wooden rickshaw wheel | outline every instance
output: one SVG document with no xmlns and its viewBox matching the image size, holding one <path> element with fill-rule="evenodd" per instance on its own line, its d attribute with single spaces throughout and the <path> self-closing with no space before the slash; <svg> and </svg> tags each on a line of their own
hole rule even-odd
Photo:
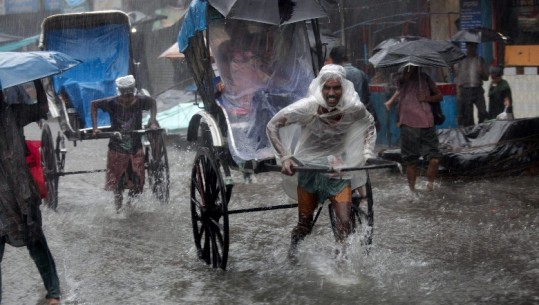
<svg viewBox="0 0 539 305">
<path fill-rule="evenodd" d="M 52 209 L 56 210 L 58 203 L 58 185 L 59 179 L 56 156 L 55 155 L 54 143 L 51 131 L 49 125 L 45 123 L 42 128 L 41 143 L 41 159 L 43 170 L 45 182 L 47 190 L 47 196 L 44 200 L 47 206 Z"/>
<path fill-rule="evenodd" d="M 148 130 L 145 134 L 149 143 L 145 148 L 146 167 L 149 185 L 154 195 L 163 203 L 168 203 L 169 197 L 170 176 L 168 158 L 163 132 L 160 130 Z"/>
<path fill-rule="evenodd" d="M 191 183 L 191 211 L 192 223 L 195 245 L 197 249 L 198 258 L 215 268 L 221 268 L 225 271 L 228 257 L 229 243 L 228 200 L 226 185 L 223 180 L 222 170 L 224 166 L 216 158 L 212 149 L 208 147 L 200 147 L 197 153 L 192 170 Z"/>
<path fill-rule="evenodd" d="M 372 244 L 373 230 L 374 219 L 372 185 L 367 171 L 367 181 L 365 185 L 366 195 L 364 198 L 352 198 L 352 209 L 351 220 L 352 232 L 362 234 L 361 239 L 361 243 L 364 245 L 368 245 Z M 332 230 L 335 236 L 337 236 L 336 217 L 334 210 L 333 205 L 329 203 L 328 208 Z M 360 205 L 360 199 L 367 199 L 367 205 Z"/>
</svg>

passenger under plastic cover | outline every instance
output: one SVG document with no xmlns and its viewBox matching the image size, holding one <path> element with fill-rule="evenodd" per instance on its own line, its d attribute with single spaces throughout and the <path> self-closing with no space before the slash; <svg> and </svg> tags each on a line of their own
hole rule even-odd
<svg viewBox="0 0 539 305">
<path fill-rule="evenodd" d="M 265 135 L 265 127 L 270 118 L 282 108 L 306 96 L 309 84 L 314 78 L 311 53 L 306 27 L 301 23 L 278 26 L 233 19 L 217 19 L 211 21 L 210 45 L 224 88 L 218 102 L 224 112 L 229 129 L 228 142 L 232 157 L 238 163 L 250 160 L 261 160 L 275 157 Z"/>
</svg>

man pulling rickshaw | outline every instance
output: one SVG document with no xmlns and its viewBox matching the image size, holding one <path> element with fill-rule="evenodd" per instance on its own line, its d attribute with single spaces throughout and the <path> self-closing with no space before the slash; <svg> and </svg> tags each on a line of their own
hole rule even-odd
<svg viewBox="0 0 539 305">
<path fill-rule="evenodd" d="M 105 190 L 114 192 L 114 200 L 117 213 L 122 208 L 123 192 L 126 188 L 130 191 L 127 195 L 131 198 L 142 192 L 145 179 L 145 158 L 140 134 L 132 132 L 142 129 L 142 112 L 150 109 L 150 129 L 155 130 L 159 127 L 156 120 L 156 101 L 148 96 L 136 94 L 135 78 L 131 75 L 117 78 L 115 82 L 120 96 L 101 99 L 93 101 L 91 105 L 91 113 L 94 137 L 101 132 L 97 127 L 97 110 L 100 109 L 110 114 L 112 132 L 119 132 L 117 136 L 110 137 L 108 148 Z"/>
<path fill-rule="evenodd" d="M 286 175 L 295 175 L 294 168 L 304 164 L 314 166 L 323 166 L 336 169 L 364 165 L 366 160 L 375 157 L 373 152 L 376 138 L 374 119 L 359 100 L 352 83 L 345 78 L 345 71 L 342 66 L 330 64 L 323 67 L 317 77 L 311 83 L 307 97 L 279 111 L 270 121 L 267 126 L 268 137 L 282 164 L 282 173 Z M 366 176 L 364 172 L 357 172 L 352 174 L 334 173 L 300 172 L 297 177 L 298 223 L 292 232 L 290 254 L 294 256 L 298 243 L 312 231 L 314 213 L 318 204 L 328 199 L 333 206 L 336 218 L 336 240 L 342 244 L 352 231 L 351 214 L 352 190 L 366 183 Z"/>
</svg>

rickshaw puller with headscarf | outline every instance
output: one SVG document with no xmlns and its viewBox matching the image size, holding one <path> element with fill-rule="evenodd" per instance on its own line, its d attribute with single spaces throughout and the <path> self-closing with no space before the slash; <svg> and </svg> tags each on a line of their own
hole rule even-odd
<svg viewBox="0 0 539 305">
<path fill-rule="evenodd" d="M 373 152 L 376 138 L 374 119 L 361 102 L 351 82 L 345 79 L 345 71 L 342 66 L 330 64 L 323 67 L 318 76 L 309 85 L 308 96 L 282 109 L 270 121 L 267 126 L 267 134 L 279 160 L 282 164 L 282 173 L 291 177 L 295 174 L 294 169 L 301 163 L 306 166 L 322 166 L 336 169 L 363 166 L 367 159 L 376 157 Z M 350 218 L 351 214 L 352 191 L 366 183 L 366 175 L 364 171 L 328 174 L 311 172 L 299 172 L 296 180 L 291 180 L 287 183 L 297 183 L 298 222 L 292 233 L 290 254 L 294 254 L 298 243 L 312 231 L 314 212 L 318 204 L 328 200 L 333 204 L 336 217 L 337 241 L 343 243 L 352 231 Z"/>
</svg>

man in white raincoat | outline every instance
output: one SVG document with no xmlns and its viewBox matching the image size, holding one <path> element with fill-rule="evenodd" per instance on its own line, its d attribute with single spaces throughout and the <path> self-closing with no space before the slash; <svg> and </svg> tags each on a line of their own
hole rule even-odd
<svg viewBox="0 0 539 305">
<path fill-rule="evenodd" d="M 322 68 L 319 75 L 310 84 L 308 96 L 279 111 L 270 121 L 267 126 L 267 135 L 282 165 L 282 173 L 290 176 L 294 175 L 294 168 L 301 163 L 308 166 L 323 166 L 335 168 L 355 167 L 364 165 L 367 159 L 376 157 L 373 152 L 376 138 L 374 119 L 361 102 L 351 82 L 346 80 L 344 67 L 330 64 Z M 294 254 L 298 243 L 311 232 L 313 224 L 313 214 L 318 204 L 328 199 L 333 204 L 336 216 L 337 240 L 343 243 L 352 230 L 350 218 L 351 214 L 352 190 L 366 183 L 366 175 L 364 171 L 331 174 L 308 172 L 300 172 L 297 177 L 298 225 L 293 229 L 290 254 Z"/>
</svg>

